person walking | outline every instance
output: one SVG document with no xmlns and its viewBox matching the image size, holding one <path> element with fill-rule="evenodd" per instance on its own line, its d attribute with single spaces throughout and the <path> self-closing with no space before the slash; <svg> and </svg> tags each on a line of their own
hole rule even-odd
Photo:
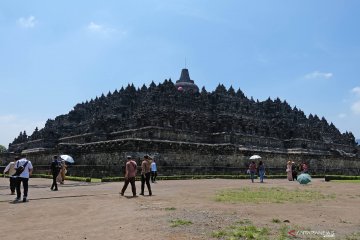
<svg viewBox="0 0 360 240">
<path fill-rule="evenodd" d="M 15 169 L 15 165 L 16 161 L 20 159 L 19 157 L 15 157 L 15 161 L 10 161 L 8 165 L 6 167 L 3 172 L 4 178 L 7 171 L 9 176 L 10 187 L 11 195 L 15 195 L 16 181 L 16 177 L 12 175 L 14 175 L 16 171 Z"/>
<path fill-rule="evenodd" d="M 287 171 L 287 178 L 289 181 L 293 181 L 292 165 L 292 163 L 293 162 L 289 161 L 287 163 L 286 173 Z"/>
<path fill-rule="evenodd" d="M 53 161 L 51 163 L 50 167 L 52 175 L 52 179 L 53 179 L 52 185 L 50 189 L 54 191 L 58 191 L 57 180 L 57 176 L 58 176 L 61 169 L 61 165 L 57 155 L 53 156 Z"/>
<path fill-rule="evenodd" d="M 297 180 L 297 166 L 295 162 L 293 160 L 292 163 L 292 175 L 293 181 Z"/>
<path fill-rule="evenodd" d="M 265 172 L 265 167 L 262 161 L 260 161 L 258 165 L 258 171 L 260 179 L 260 183 L 261 183 L 265 182 L 262 180 L 264 180 Z"/>
<path fill-rule="evenodd" d="M 65 160 L 61 160 L 60 162 L 59 160 L 60 165 L 60 169 L 59 173 L 57 177 L 57 182 L 61 184 L 64 184 L 65 176 L 67 172 L 67 166 Z"/>
<path fill-rule="evenodd" d="M 150 173 L 150 158 L 147 154 L 146 156 L 145 154 L 144 159 L 142 162 L 141 169 L 141 191 L 140 195 L 144 195 L 144 193 L 145 183 L 146 183 L 149 194 L 149 196 L 152 196 L 152 194 L 150 182 Z"/>
<path fill-rule="evenodd" d="M 123 195 L 124 197 L 124 192 L 125 192 L 130 182 L 132 190 L 133 196 L 134 197 L 136 197 L 136 191 L 135 180 L 137 169 L 137 165 L 135 161 L 133 160 L 131 156 L 127 156 L 127 161 L 125 169 L 125 180 L 124 185 L 120 193 L 122 197 Z"/>
<path fill-rule="evenodd" d="M 15 172 L 16 178 L 16 182 L 15 180 L 16 186 L 16 192 L 17 196 L 15 200 L 15 202 L 16 202 L 20 201 L 21 197 L 21 182 L 23 185 L 23 191 L 24 189 L 23 196 L 23 202 L 27 202 L 28 192 L 28 184 L 29 178 L 32 174 L 33 168 L 32 164 L 30 160 L 27 160 L 25 156 L 22 157 L 22 158 L 16 161 L 15 167 L 16 173 Z"/>
<path fill-rule="evenodd" d="M 254 183 L 254 179 L 256 171 L 256 165 L 254 161 L 252 161 L 249 166 L 248 172 L 250 173 L 250 178 L 252 182 L 253 183 Z"/>
<path fill-rule="evenodd" d="M 157 166 L 155 160 L 153 160 L 151 164 L 151 179 L 152 183 L 155 183 L 156 182 L 157 172 Z"/>
</svg>

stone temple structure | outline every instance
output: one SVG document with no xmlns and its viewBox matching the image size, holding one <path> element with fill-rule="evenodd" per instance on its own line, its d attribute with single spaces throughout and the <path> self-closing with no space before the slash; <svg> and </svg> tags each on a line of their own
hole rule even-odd
<svg viewBox="0 0 360 240">
<path fill-rule="evenodd" d="M 71 154 L 77 162 L 71 169 L 71 174 L 100 177 L 105 176 L 119 176 L 126 155 L 134 155 L 139 164 L 144 154 L 149 154 L 156 159 L 159 167 L 159 174 L 165 175 L 184 174 L 243 174 L 249 163 L 249 157 L 254 154 L 260 155 L 270 174 L 284 174 L 287 160 L 306 161 L 310 166 L 310 172 L 318 174 L 332 173 L 341 174 L 360 174 L 360 153 L 353 134 L 348 132 L 342 133 L 324 118 L 311 114 L 307 116 L 299 109 L 278 98 L 261 101 L 250 99 L 239 89 L 237 91 L 231 87 L 227 89 L 221 84 L 213 91 L 209 92 L 204 88 L 200 91 L 190 76 L 188 69 L 183 69 L 180 78 L 175 84 L 169 79 L 158 85 L 152 82 L 149 87 L 144 85 L 138 89 L 131 85 L 76 105 L 69 113 L 48 120 L 43 129 L 37 129 L 29 136 L 23 131 L 9 146 L 9 152 L 26 153 L 38 170 L 47 169 L 52 154 Z"/>
<path fill-rule="evenodd" d="M 192 91 L 193 93 L 197 93 L 199 92 L 199 88 L 198 87 L 194 82 L 194 81 L 190 79 L 190 77 L 188 69 L 182 69 L 180 78 L 176 83 L 175 85 L 178 90 L 188 91 Z"/>
</svg>

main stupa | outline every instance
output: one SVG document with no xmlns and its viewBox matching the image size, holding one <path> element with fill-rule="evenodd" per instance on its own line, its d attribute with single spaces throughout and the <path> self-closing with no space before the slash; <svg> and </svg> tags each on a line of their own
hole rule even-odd
<svg viewBox="0 0 360 240">
<path fill-rule="evenodd" d="M 198 86 L 193 82 L 195 81 L 190 79 L 190 78 L 188 69 L 184 68 L 183 70 L 182 68 L 180 79 L 176 81 L 176 85 L 175 83 L 176 88 L 180 91 L 191 91 L 195 93 L 199 92 L 199 90 Z"/>
</svg>

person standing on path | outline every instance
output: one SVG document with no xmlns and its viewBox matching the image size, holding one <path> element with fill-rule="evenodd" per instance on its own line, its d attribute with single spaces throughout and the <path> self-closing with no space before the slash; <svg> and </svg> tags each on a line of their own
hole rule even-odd
<svg viewBox="0 0 360 240">
<path fill-rule="evenodd" d="M 155 183 L 156 182 L 157 172 L 157 166 L 155 160 L 153 160 L 151 164 L 151 179 L 152 183 Z"/>
<path fill-rule="evenodd" d="M 144 193 L 145 183 L 146 183 L 149 194 L 149 196 L 152 196 L 152 194 L 150 182 L 150 161 L 150 157 L 147 155 L 145 155 L 141 167 L 141 191 L 140 195 L 144 195 Z"/>
<path fill-rule="evenodd" d="M 254 183 L 254 179 L 256 172 L 256 165 L 254 161 L 252 161 L 249 166 L 250 180 L 251 178 L 252 183 Z"/>
<path fill-rule="evenodd" d="M 265 182 L 262 180 L 264 180 L 265 172 L 265 167 L 262 161 L 260 161 L 258 165 L 258 171 L 260 179 L 260 183 L 261 183 Z"/>
<path fill-rule="evenodd" d="M 16 161 L 20 159 L 19 157 L 15 157 L 15 161 L 11 161 L 6 167 L 3 172 L 4 177 L 6 176 L 4 175 L 8 172 L 10 184 L 11 195 L 15 195 L 16 181 L 16 177 L 12 175 L 14 175 L 16 171 L 15 168 Z"/>
<path fill-rule="evenodd" d="M 21 169 L 22 169 L 21 173 L 17 176 L 16 177 L 16 192 L 17 196 L 15 200 L 15 202 L 16 202 L 20 201 L 21 197 L 21 183 L 23 183 L 23 187 L 24 191 L 23 196 L 23 202 L 27 202 L 28 192 L 28 182 L 33 170 L 33 167 L 31 161 L 26 159 L 25 156 L 24 157 L 16 161 L 15 168 L 17 172 Z"/>
<path fill-rule="evenodd" d="M 135 161 L 133 160 L 131 156 L 127 156 L 127 161 L 125 169 L 125 180 L 124 185 L 120 193 L 122 197 L 123 195 L 124 197 L 124 192 L 125 192 L 130 182 L 132 189 L 133 197 L 136 197 L 136 189 L 135 180 L 137 169 L 137 165 Z"/>
<path fill-rule="evenodd" d="M 53 161 L 51 163 L 50 167 L 52 175 L 52 179 L 53 179 L 52 185 L 50 189 L 54 191 L 58 191 L 57 181 L 57 177 L 59 174 L 61 168 L 61 164 L 59 160 L 57 155 L 56 155 L 54 156 L 53 157 Z"/>
<path fill-rule="evenodd" d="M 65 160 L 61 159 L 61 161 L 59 160 L 60 165 L 60 169 L 59 173 L 57 177 L 57 182 L 61 184 L 64 184 L 65 176 L 67 172 L 67 166 Z"/>
<path fill-rule="evenodd" d="M 293 181 L 292 165 L 292 163 L 293 162 L 289 161 L 287 163 L 286 173 L 287 171 L 287 178 L 289 181 Z"/>
<path fill-rule="evenodd" d="M 293 181 L 297 180 L 297 167 L 295 162 L 293 160 L 292 163 L 292 175 Z"/>
</svg>

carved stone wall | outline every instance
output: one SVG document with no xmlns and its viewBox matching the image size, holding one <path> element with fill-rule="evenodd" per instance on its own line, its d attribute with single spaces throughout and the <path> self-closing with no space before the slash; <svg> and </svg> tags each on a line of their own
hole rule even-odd
<svg viewBox="0 0 360 240">
<path fill-rule="evenodd" d="M 69 174 L 80 176 L 100 177 L 113 176 L 122 176 L 125 163 L 125 157 L 132 154 L 140 167 L 142 159 L 145 154 L 150 154 L 157 162 L 160 175 L 206 174 L 244 174 L 247 167 L 250 161 L 249 157 L 254 154 L 259 154 L 264 162 L 269 174 L 285 174 L 286 162 L 290 160 L 300 163 L 304 161 L 308 163 L 312 174 L 360 174 L 360 162 L 358 157 L 354 156 L 345 156 L 337 155 L 330 151 L 326 151 L 302 149 L 294 149 L 286 150 L 282 149 L 256 148 L 230 144 L 206 144 L 160 140 L 122 139 L 124 140 L 114 140 L 92 143 L 79 144 L 65 143 L 59 144 L 56 149 L 41 150 L 27 153 L 27 157 L 32 161 L 35 166 L 35 172 L 46 172 L 54 154 L 69 154 L 73 156 L 76 161 L 75 165 L 71 166 Z"/>
</svg>

